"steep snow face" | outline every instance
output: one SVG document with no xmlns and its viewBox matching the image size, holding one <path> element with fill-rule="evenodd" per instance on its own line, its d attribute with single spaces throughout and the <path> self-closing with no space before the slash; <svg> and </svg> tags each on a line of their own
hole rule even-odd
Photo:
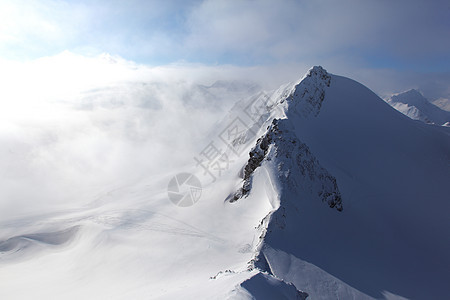
<svg viewBox="0 0 450 300">
<path fill-rule="evenodd" d="M 302 143 L 295 135 L 288 119 L 273 119 L 272 124 L 268 128 L 267 133 L 257 140 L 256 146 L 249 153 L 250 157 L 244 169 L 244 181 L 243 186 L 235 195 L 233 199 L 235 201 L 243 196 L 247 196 L 251 189 L 251 185 L 252 175 L 255 169 L 263 163 L 268 162 L 276 167 L 275 175 L 279 184 L 297 193 L 299 198 L 311 196 L 321 198 L 321 201 L 326 203 L 332 208 L 336 207 L 339 212 L 343 209 L 341 196 L 336 183 L 336 179 L 325 170 L 311 152 L 306 144 Z"/>
<path fill-rule="evenodd" d="M 257 156 L 256 165 L 260 164 L 278 185 L 279 207 L 268 216 L 269 221 L 254 265 L 294 285 L 315 299 L 343 298 L 354 299 L 375 297 L 380 298 L 391 293 L 413 299 L 434 298 L 445 298 L 450 292 L 445 282 L 450 276 L 448 212 L 450 208 L 448 200 L 450 172 L 450 133 L 446 128 L 432 127 L 402 117 L 367 88 L 349 79 L 333 75 L 324 76 L 319 72 L 310 72 L 309 81 L 316 82 L 312 93 L 302 93 L 302 81 L 286 97 L 279 100 L 285 119 L 280 121 L 293 125 L 289 135 L 295 139 L 286 138 L 282 147 L 277 146 L 276 138 L 267 143 L 268 135 L 263 136 L 250 155 L 249 163 Z M 302 141 L 314 158 L 311 162 L 327 172 L 313 172 L 313 179 L 303 176 L 299 164 L 291 163 L 288 168 L 280 167 L 280 157 L 297 153 L 290 140 Z M 334 192 L 335 199 L 342 199 L 343 211 L 331 210 L 320 203 L 320 193 L 307 193 L 314 181 L 319 182 L 329 194 Z M 285 179 L 295 172 L 303 185 L 298 190 Z M 328 183 L 336 182 L 338 189 L 332 184 L 322 184 L 322 178 L 329 178 Z M 282 154 L 269 156 L 270 151 Z M 276 132 L 272 126 L 268 131 Z M 311 282 L 304 278 L 314 278 Z"/>
<path fill-rule="evenodd" d="M 450 121 L 450 112 L 445 111 L 428 101 L 419 91 L 413 89 L 408 91 L 398 94 L 392 96 L 385 101 L 399 111 L 412 119 L 421 121 L 426 123 L 439 125 L 443 125 Z"/>
<path fill-rule="evenodd" d="M 331 77 L 321 66 L 312 67 L 305 76 L 294 88 L 294 89 L 287 98 L 290 113 L 294 111 L 298 113 L 303 117 L 306 118 L 310 116 L 316 116 L 319 114 L 325 95 L 325 88 L 330 86 Z"/>
</svg>

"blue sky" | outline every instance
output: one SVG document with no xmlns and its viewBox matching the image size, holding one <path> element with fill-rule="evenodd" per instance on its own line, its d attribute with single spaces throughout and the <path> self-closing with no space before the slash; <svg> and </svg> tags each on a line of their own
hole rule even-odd
<svg viewBox="0 0 450 300">
<path fill-rule="evenodd" d="M 209 85 L 220 79 L 252 81 L 267 89 L 301 78 L 312 65 L 321 65 L 331 73 L 347 76 L 363 83 L 381 96 L 418 87 L 429 99 L 450 98 L 450 22 L 448 1 L 382 0 L 271 0 L 184 1 L 94 0 L 0 0 L 0 139 L 5 150 L 0 158 L 0 169 L 8 171 L 0 175 L 0 197 L 11 200 L 0 202 L 0 217 L 9 217 L 25 210 L 43 211 L 60 203 L 84 201 L 83 191 L 91 187 L 129 180 L 153 170 L 185 165 L 202 145 L 191 141 L 201 141 L 212 127 L 239 98 L 249 95 L 217 91 L 217 98 L 197 91 L 198 84 Z M 167 145 L 181 151 L 167 152 Z"/>
<path fill-rule="evenodd" d="M 0 58 L 10 60 L 31 60 L 45 56 L 53 56 L 66 50 L 83 55 L 96 55 L 102 53 L 110 53 L 141 64 L 156 66 L 179 62 L 198 63 L 207 65 L 266 66 L 291 66 L 320 64 L 339 72 L 357 77 L 368 70 L 387 70 L 396 74 L 448 74 L 450 69 L 450 1 L 395 0 L 363 1 L 351 0 L 336 1 L 330 0 L 307 1 L 275 0 L 186 1 L 112 0 L 81 1 L 55 0 L 1 0 L 0 5 Z"/>
</svg>

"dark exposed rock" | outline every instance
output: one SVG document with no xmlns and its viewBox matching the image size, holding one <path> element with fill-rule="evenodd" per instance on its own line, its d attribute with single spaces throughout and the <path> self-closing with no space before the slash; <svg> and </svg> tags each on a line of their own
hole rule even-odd
<svg viewBox="0 0 450 300">
<path fill-rule="evenodd" d="M 325 93 L 326 87 L 329 87 L 331 83 L 331 77 L 321 66 L 316 66 L 309 70 L 306 76 L 302 79 L 300 83 L 296 85 L 294 90 L 287 99 L 289 104 L 292 109 L 290 107 L 291 112 L 295 112 L 300 113 L 304 117 L 308 117 L 311 115 L 316 116 L 319 114 L 323 101 L 325 98 Z"/>
<path fill-rule="evenodd" d="M 243 186 L 235 194 L 231 201 L 233 202 L 248 195 L 251 189 L 252 183 L 252 175 L 257 168 L 262 164 L 264 160 L 268 161 L 273 160 L 277 167 L 277 174 L 280 180 L 292 188 L 300 188 L 318 196 L 322 201 L 326 203 L 332 208 L 342 211 L 342 199 L 335 178 L 329 174 L 327 170 L 322 167 L 319 162 L 311 152 L 308 146 L 300 141 L 295 135 L 289 127 L 287 119 L 274 119 L 267 131 L 262 137 L 258 139 L 256 145 L 249 153 L 249 159 L 244 169 L 244 177 Z M 269 151 L 272 145 L 274 151 Z"/>
</svg>

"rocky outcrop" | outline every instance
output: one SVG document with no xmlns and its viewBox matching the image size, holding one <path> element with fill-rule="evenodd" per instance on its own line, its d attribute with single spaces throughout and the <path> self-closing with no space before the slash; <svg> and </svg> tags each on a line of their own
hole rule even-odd
<svg viewBox="0 0 450 300">
<path fill-rule="evenodd" d="M 288 119 L 274 119 L 267 131 L 262 137 L 258 139 L 256 145 L 249 153 L 249 159 L 244 168 L 244 175 L 243 186 L 235 194 L 231 202 L 237 201 L 239 199 L 248 195 L 251 189 L 252 181 L 252 174 L 264 161 L 268 161 L 277 168 L 277 175 L 281 182 L 286 184 L 287 187 L 295 190 L 299 189 L 319 198 L 324 202 L 328 204 L 331 208 L 335 208 L 339 211 L 343 210 L 342 199 L 335 178 L 325 169 L 319 163 L 306 144 L 301 142 L 294 134 Z"/>
<path fill-rule="evenodd" d="M 266 237 L 275 232 L 289 230 L 289 217 L 297 218 L 301 216 L 290 216 L 298 211 L 297 206 L 303 201 L 320 201 L 339 212 L 343 210 L 342 198 L 336 180 L 320 163 L 306 144 L 299 139 L 292 124 L 294 119 L 314 117 L 319 114 L 325 97 L 326 88 L 331 85 L 331 77 L 322 67 L 313 67 L 301 81 L 285 94 L 284 91 L 276 103 L 279 109 L 283 110 L 279 117 L 275 116 L 264 134 L 257 140 L 255 145 L 249 153 L 249 159 L 241 171 L 242 185 L 232 197 L 229 202 L 242 201 L 251 193 L 255 171 L 262 166 L 267 169 L 273 178 L 279 185 L 279 206 L 274 206 L 274 210 L 268 213 L 257 227 L 259 234 L 259 241 L 256 247 L 258 249 L 253 258 L 248 265 L 248 270 L 258 269 L 271 277 L 272 271 L 269 263 L 264 256 L 264 247 L 267 247 Z M 308 295 L 300 290 L 298 294 L 299 299 L 305 299 Z"/>
<path fill-rule="evenodd" d="M 331 82 L 331 76 L 326 71 L 326 70 L 319 66 L 315 66 L 310 69 L 303 79 L 297 84 L 291 94 L 286 98 L 289 106 L 289 111 L 299 113 L 302 117 L 317 116 L 319 113 L 325 96 L 326 88 L 330 86 Z"/>
</svg>

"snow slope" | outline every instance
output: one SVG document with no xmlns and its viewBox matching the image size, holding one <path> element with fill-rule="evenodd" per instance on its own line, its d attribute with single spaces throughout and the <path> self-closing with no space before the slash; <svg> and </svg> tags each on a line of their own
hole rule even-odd
<svg viewBox="0 0 450 300">
<path fill-rule="evenodd" d="M 450 131 L 445 127 L 429 126 L 402 116 L 364 86 L 347 78 L 329 74 L 320 67 L 313 67 L 301 80 L 238 102 L 223 120 L 217 123 L 208 136 L 194 141 L 183 149 L 199 148 L 192 161 L 177 169 L 156 168 L 139 179 L 119 185 L 106 185 L 83 196 L 89 198 L 85 206 L 38 215 L 14 216 L 0 223 L 0 299 L 80 299 L 306 299 L 401 299 L 444 299 L 450 292 L 448 285 L 450 265 L 449 219 Z M 180 207 L 170 201 L 167 188 L 174 176 L 181 173 L 194 174 L 202 184 L 201 195 L 192 206 Z M 205 159 L 219 149 L 217 164 L 205 165 Z M 165 144 L 168 151 L 180 151 Z M 150 160 L 158 162 L 158 156 L 149 156 Z M 168 137 L 153 142 L 163 144 Z"/>
<path fill-rule="evenodd" d="M 423 122 L 428 123 L 439 125 L 443 125 L 448 122 L 450 122 L 450 112 L 444 110 L 435 105 L 427 100 L 419 91 L 413 89 L 408 91 L 398 94 L 392 96 L 385 101 L 396 109 L 402 113 L 415 120 L 419 120 Z"/>
<path fill-rule="evenodd" d="M 291 91 L 284 101 L 284 119 L 279 121 L 287 124 L 282 135 L 287 145 L 289 140 L 295 139 L 308 146 L 316 160 L 310 159 L 312 182 L 326 188 L 323 174 L 333 174 L 342 197 L 343 212 L 325 208 L 320 192 L 315 192 L 314 185 L 308 184 L 310 196 L 301 188 L 302 193 L 282 181 L 283 165 L 292 164 L 291 171 L 302 167 L 291 151 L 283 155 L 269 153 L 262 164 L 282 186 L 279 190 L 280 207 L 271 217 L 256 266 L 274 274 L 310 294 L 313 299 L 345 298 L 362 299 L 361 293 L 378 299 L 388 292 L 412 299 L 444 299 L 450 292 L 447 282 L 450 277 L 450 261 L 447 254 L 450 250 L 449 228 L 450 162 L 450 131 L 425 125 L 403 117 L 365 87 L 347 78 L 327 74 L 322 68 L 314 68 L 307 77 Z M 319 167 L 318 161 L 327 173 L 316 171 Z M 329 185 L 328 194 L 337 193 Z"/>
</svg>

